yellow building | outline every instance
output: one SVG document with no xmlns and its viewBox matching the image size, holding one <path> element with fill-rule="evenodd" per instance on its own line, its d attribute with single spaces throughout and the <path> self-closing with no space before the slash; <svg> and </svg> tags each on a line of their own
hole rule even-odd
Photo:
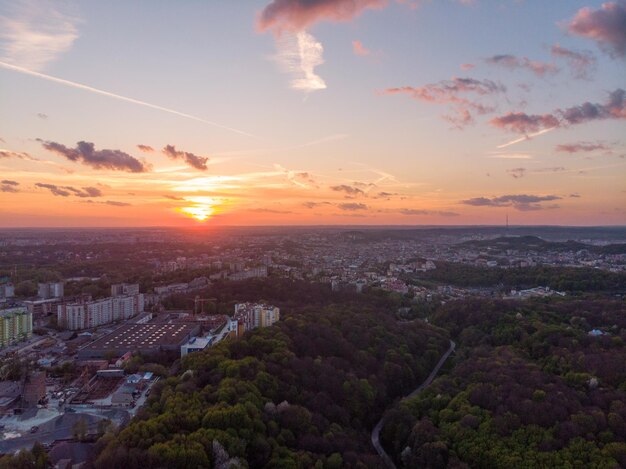
<svg viewBox="0 0 626 469">
<path fill-rule="evenodd" d="M 0 310 L 0 347 L 4 347 L 24 339 L 31 337 L 33 328 L 32 321 L 32 313 L 28 312 L 26 308 L 22 307 L 16 307 Z"/>
</svg>

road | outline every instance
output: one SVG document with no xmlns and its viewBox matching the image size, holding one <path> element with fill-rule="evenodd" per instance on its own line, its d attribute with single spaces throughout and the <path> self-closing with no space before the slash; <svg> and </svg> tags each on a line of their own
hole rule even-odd
<svg viewBox="0 0 626 469">
<path fill-rule="evenodd" d="M 449 356 L 454 350 L 456 346 L 454 341 L 450 340 L 450 347 L 442 356 L 437 364 L 433 369 L 428 377 L 414 390 L 409 394 L 402 399 L 404 399 L 412 397 L 416 395 L 431 384 L 437 374 Z M 372 443 L 381 458 L 389 469 L 396 469 L 395 464 L 389 455 L 385 451 L 380 443 L 380 433 L 384 424 L 384 416 L 383 416 L 372 431 L 371 438 Z"/>
</svg>

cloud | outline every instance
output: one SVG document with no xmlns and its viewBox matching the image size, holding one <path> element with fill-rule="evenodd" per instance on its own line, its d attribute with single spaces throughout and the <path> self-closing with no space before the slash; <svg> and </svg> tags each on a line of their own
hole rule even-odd
<svg viewBox="0 0 626 469">
<path fill-rule="evenodd" d="M 519 167 L 517 168 L 510 169 L 506 171 L 510 176 L 516 179 L 523 178 L 526 172 L 526 168 Z"/>
<path fill-rule="evenodd" d="M 342 184 L 343 185 L 332 186 L 329 188 L 333 191 L 339 192 L 343 192 L 349 195 L 355 197 L 353 196 L 365 195 L 364 191 L 358 188 Z"/>
<path fill-rule="evenodd" d="M 464 63 L 460 65 L 460 69 L 464 71 L 470 70 L 474 68 L 475 68 L 475 64 L 469 63 Z"/>
<path fill-rule="evenodd" d="M 167 145 L 161 150 L 165 155 L 172 159 L 182 159 L 190 166 L 200 170 L 207 170 L 207 163 L 210 158 L 206 157 L 198 156 L 192 153 L 188 152 L 181 151 L 177 151 L 174 145 Z"/>
<path fill-rule="evenodd" d="M 260 13 L 257 18 L 257 28 L 259 32 L 272 31 L 276 40 L 276 45 L 278 52 L 276 59 L 285 71 L 293 75 L 291 87 L 299 91 L 309 92 L 327 88 L 325 81 L 315 73 L 315 68 L 323 63 L 323 45 L 305 30 L 320 21 L 349 21 L 367 8 L 384 8 L 387 4 L 388 0 L 273 0 Z"/>
<path fill-rule="evenodd" d="M 563 47 L 558 44 L 556 44 L 551 47 L 551 54 L 556 57 L 565 59 L 570 67 L 575 78 L 586 79 L 590 78 L 591 71 L 595 68 L 596 62 L 595 56 L 590 52 L 586 51 L 580 52 L 571 50 Z"/>
<path fill-rule="evenodd" d="M 301 204 L 305 207 L 311 209 L 321 206 L 326 205 L 332 205 L 331 203 L 326 201 L 322 202 L 318 202 L 308 201 Z"/>
<path fill-rule="evenodd" d="M 352 40 L 353 53 L 358 56 L 366 56 L 370 55 L 370 50 L 365 47 L 362 43 L 362 42 L 358 40 L 354 40 L 353 42 Z"/>
<path fill-rule="evenodd" d="M 368 206 L 364 204 L 360 203 L 342 203 L 337 205 L 338 208 L 345 211 L 350 211 L 367 210 Z"/>
<path fill-rule="evenodd" d="M 154 148 L 148 145 L 138 144 L 137 147 L 139 150 L 145 153 L 152 153 L 154 152 Z"/>
<path fill-rule="evenodd" d="M 72 192 L 75 196 L 83 198 L 92 197 L 100 197 L 103 195 L 101 190 L 97 188 L 93 187 L 83 187 L 82 190 L 69 186 L 63 186 L 63 188 Z"/>
<path fill-rule="evenodd" d="M 35 158 L 31 157 L 28 153 L 22 152 L 15 152 L 10 150 L 4 149 L 0 149 L 0 158 L 15 158 L 27 160 L 32 160 L 30 161 L 36 160 Z"/>
<path fill-rule="evenodd" d="M 447 217 L 452 217 L 459 216 L 459 214 L 455 212 L 447 211 L 438 211 L 418 209 L 400 209 L 399 213 L 410 216 L 420 215 L 433 215 Z"/>
<path fill-rule="evenodd" d="M 102 193 L 100 189 L 93 187 L 83 187 L 82 190 L 71 186 L 60 186 L 52 184 L 42 183 L 36 183 L 34 186 L 50 190 L 55 196 L 67 197 L 73 195 L 77 197 L 83 198 L 94 197 L 101 197 Z"/>
<path fill-rule="evenodd" d="M 503 85 L 488 79 L 483 80 L 455 77 L 450 80 L 445 80 L 419 87 L 406 86 L 386 89 L 381 94 L 407 94 L 413 99 L 426 102 L 441 104 L 452 104 L 454 113 L 443 117 L 457 127 L 463 127 L 473 122 L 472 112 L 479 114 L 486 114 L 494 111 L 493 106 L 482 104 L 460 96 L 462 94 L 471 93 L 483 96 L 495 95 L 507 91 Z"/>
<path fill-rule="evenodd" d="M 571 198 L 581 198 L 581 195 L 577 193 L 573 193 L 568 196 Z"/>
<path fill-rule="evenodd" d="M 496 127 L 502 128 L 513 132 L 526 134 L 530 132 L 535 132 L 541 129 L 546 128 L 558 127 L 560 124 L 559 120 L 553 114 L 535 115 L 531 115 L 521 112 L 510 112 L 502 116 L 494 118 L 490 121 L 490 124 Z"/>
<path fill-rule="evenodd" d="M 576 142 L 578 143 L 564 144 L 560 144 L 555 147 L 556 151 L 560 152 L 571 153 L 586 152 L 590 152 L 598 150 L 611 151 L 610 147 L 602 143 L 598 142 Z"/>
<path fill-rule="evenodd" d="M 39 71 L 69 49 L 78 37 L 77 24 L 77 19 L 63 13 L 57 9 L 59 3 L 50 1 L 28 1 L 23 0 L 10 2 L 10 6 L 7 16 L 0 15 L 0 60 Z"/>
<path fill-rule="evenodd" d="M 626 92 L 621 88 L 609 93 L 608 101 L 604 104 L 586 102 L 580 105 L 564 109 L 558 109 L 550 113 L 539 115 L 531 115 L 521 112 L 510 112 L 502 116 L 494 118 L 489 122 L 493 126 L 518 133 L 524 133 L 535 132 L 552 128 L 581 124 L 589 121 L 611 119 L 626 119 Z"/>
<path fill-rule="evenodd" d="M 606 52 L 613 57 L 626 57 L 626 2 L 622 1 L 610 2 L 603 3 L 598 11 L 588 7 L 580 9 L 572 19 L 564 25 L 568 33 L 594 40 Z"/>
<path fill-rule="evenodd" d="M 519 195 L 505 195 L 491 198 L 483 197 L 472 198 L 461 201 L 462 204 L 480 207 L 512 207 L 517 210 L 522 211 L 527 211 L 540 210 L 548 208 L 556 208 L 556 205 L 544 206 L 540 204 L 543 202 L 553 201 L 563 199 L 559 196 L 553 195 L 540 196 L 523 194 Z"/>
<path fill-rule="evenodd" d="M 64 157 L 73 162 L 78 162 L 96 169 L 101 169 L 116 170 L 137 173 L 148 171 L 147 165 L 130 155 L 120 150 L 95 150 L 94 143 L 82 141 L 78 142 L 76 148 L 69 148 L 59 143 L 39 140 L 44 148 L 52 152 Z"/>
<path fill-rule="evenodd" d="M 0 182 L 0 192 L 9 193 L 16 193 L 20 191 L 17 187 L 20 183 L 16 181 L 8 180 L 3 180 L 1 181 Z"/>
<path fill-rule="evenodd" d="M 130 203 L 115 201 L 106 200 L 108 201 L 103 202 L 104 204 L 114 206 L 120 207 L 124 207 L 131 206 L 131 204 Z"/>
<path fill-rule="evenodd" d="M 72 194 L 69 191 L 65 190 L 58 186 L 51 184 L 40 183 L 36 183 L 35 186 L 38 187 L 48 189 L 53 195 L 58 196 L 64 197 L 68 197 Z"/>
<path fill-rule="evenodd" d="M 327 88 L 325 81 L 315 73 L 315 68 L 324 63 L 323 54 L 323 47 L 321 43 L 316 40 L 314 36 L 305 31 L 285 34 L 276 39 L 277 54 L 275 58 L 282 70 L 286 73 L 290 74 L 292 78 L 290 85 L 292 89 L 306 92 L 310 92 Z"/>
<path fill-rule="evenodd" d="M 387 5 L 387 0 L 274 0 L 262 10 L 257 19 L 257 29 L 262 32 L 270 30 L 279 35 L 285 31 L 302 31 L 320 21 L 349 21 L 366 9 L 370 8 L 381 9 Z"/>
<path fill-rule="evenodd" d="M 37 117 L 44 120 L 48 119 L 48 115 L 44 113 L 37 113 Z"/>
<path fill-rule="evenodd" d="M 543 62 L 533 61 L 525 57 L 519 57 L 508 54 L 496 55 L 486 59 L 484 61 L 490 64 L 502 66 L 513 70 L 518 69 L 526 69 L 532 72 L 536 75 L 542 77 L 548 74 L 553 74 L 559 71 L 555 65 Z"/>
<path fill-rule="evenodd" d="M 279 214 L 291 214 L 295 212 L 289 211 L 279 210 L 263 208 L 257 208 L 255 209 L 250 209 L 247 211 L 252 212 L 260 213 Z"/>
<path fill-rule="evenodd" d="M 181 197 L 170 195 L 164 195 L 165 198 L 177 201 L 184 201 L 185 199 Z"/>
</svg>

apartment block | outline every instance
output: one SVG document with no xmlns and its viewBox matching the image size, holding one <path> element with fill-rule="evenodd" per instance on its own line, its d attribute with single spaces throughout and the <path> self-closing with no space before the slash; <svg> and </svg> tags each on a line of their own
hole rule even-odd
<svg viewBox="0 0 626 469">
<path fill-rule="evenodd" d="M 115 296 L 99 300 L 69 304 L 58 305 L 57 318 L 59 326 L 71 330 L 78 330 L 92 328 L 120 320 L 126 320 L 142 312 L 144 308 L 143 294 L 137 294 L 126 296 Z"/>
<path fill-rule="evenodd" d="M 31 337 L 33 325 L 32 320 L 32 314 L 27 311 L 25 307 L 15 307 L 2 310 L 0 310 L 0 347 L 4 347 L 24 339 Z"/>
</svg>

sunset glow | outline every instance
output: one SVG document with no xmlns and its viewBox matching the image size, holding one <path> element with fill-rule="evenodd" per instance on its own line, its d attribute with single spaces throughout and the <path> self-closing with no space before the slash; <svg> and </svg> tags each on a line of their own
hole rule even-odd
<svg viewBox="0 0 626 469">
<path fill-rule="evenodd" d="M 413 2 L 278 1 L 260 0 L 235 6 L 232 2 L 189 3 L 184 6 L 139 2 L 134 6 L 96 2 L 5 2 L 0 9 L 0 27 L 8 32 L 0 37 L 0 226 L 195 226 L 199 221 L 207 225 L 435 225 L 502 224 L 507 216 L 513 224 L 618 225 L 626 223 L 626 125 L 626 40 L 616 18 L 626 14 L 623 3 L 592 1 L 550 2 Z M 146 31 L 136 28 L 137 21 L 151 25 Z M 109 35 L 111 20 L 120 34 Z M 45 33 L 45 49 L 38 38 Z"/>
</svg>

